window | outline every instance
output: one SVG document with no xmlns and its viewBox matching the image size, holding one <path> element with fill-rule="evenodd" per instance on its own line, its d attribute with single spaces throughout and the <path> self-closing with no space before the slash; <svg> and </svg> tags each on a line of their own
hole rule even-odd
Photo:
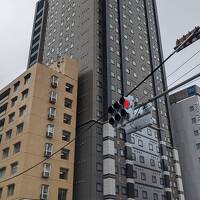
<svg viewBox="0 0 200 200">
<path fill-rule="evenodd" d="M 40 199 L 48 200 L 46 199 L 48 199 L 48 195 L 49 187 L 48 185 L 42 185 L 41 188 L 41 192 Z"/>
<path fill-rule="evenodd" d="M 71 124 L 71 122 L 72 116 L 69 115 L 65 113 L 64 114 L 63 122 L 66 124 Z"/>
<path fill-rule="evenodd" d="M 67 200 L 67 189 L 59 188 L 58 189 L 58 200 Z"/>
<path fill-rule="evenodd" d="M 196 118 L 192 118 L 192 124 L 195 124 L 196 122 Z"/>
<path fill-rule="evenodd" d="M 22 132 L 23 132 L 24 123 L 21 123 L 17 125 L 16 128 L 17 128 L 16 133 L 18 134 Z"/>
<path fill-rule="evenodd" d="M 12 175 L 16 173 L 17 171 L 18 166 L 18 162 L 15 162 L 11 164 L 11 173 L 10 171 L 11 175 Z"/>
<path fill-rule="evenodd" d="M 194 106 L 190 106 L 189 108 L 191 112 L 194 111 Z"/>
<path fill-rule="evenodd" d="M 156 176 L 152 176 L 152 183 L 157 183 L 157 179 Z"/>
<path fill-rule="evenodd" d="M 57 94 L 55 90 L 52 90 L 50 93 L 50 101 L 49 99 L 50 103 L 55 104 L 57 101 Z"/>
<path fill-rule="evenodd" d="M 136 161 L 136 154 L 134 152 L 132 155 L 133 160 Z"/>
<path fill-rule="evenodd" d="M 142 147 L 143 147 L 143 141 L 142 140 L 138 140 L 138 145 Z"/>
<path fill-rule="evenodd" d="M 139 159 L 141 163 L 144 163 L 144 156 L 141 156 L 140 154 Z"/>
<path fill-rule="evenodd" d="M 158 200 L 158 195 L 159 194 L 155 193 L 153 195 L 153 200 Z"/>
<path fill-rule="evenodd" d="M 152 136 L 152 132 L 151 129 L 147 129 L 147 134 L 150 136 Z"/>
<path fill-rule="evenodd" d="M 122 187 L 122 194 L 125 195 L 127 194 L 127 190 L 126 187 Z"/>
<path fill-rule="evenodd" d="M 3 188 L 0 188 L 0 200 L 2 198 Z"/>
<path fill-rule="evenodd" d="M 7 196 L 12 196 L 14 194 L 15 184 L 11 184 L 7 186 Z"/>
<path fill-rule="evenodd" d="M 69 131 L 63 130 L 62 133 L 62 140 L 65 141 L 69 142 L 70 141 L 70 137 L 71 133 Z"/>
<path fill-rule="evenodd" d="M 116 194 L 119 194 L 119 187 L 120 186 L 116 185 Z"/>
<path fill-rule="evenodd" d="M 103 171 L 103 167 L 102 163 L 96 163 L 96 167 L 97 171 L 103 172 L 101 171 Z"/>
<path fill-rule="evenodd" d="M 125 154 L 123 149 L 120 149 L 120 156 L 122 156 L 122 158 Z"/>
<path fill-rule="evenodd" d="M 14 92 L 17 91 L 20 85 L 20 81 L 19 81 L 15 83 L 14 86 Z"/>
<path fill-rule="evenodd" d="M 102 96 L 98 95 L 96 97 L 97 102 L 102 102 Z"/>
<path fill-rule="evenodd" d="M 69 158 L 69 154 L 70 150 L 66 149 L 62 149 L 61 152 L 61 159 L 68 160 Z"/>
<path fill-rule="evenodd" d="M 50 107 L 48 111 L 48 118 L 49 120 L 53 120 L 55 118 L 56 114 L 56 108 L 52 107 Z"/>
<path fill-rule="evenodd" d="M 121 167 L 121 175 L 126 175 L 126 168 L 125 167 Z"/>
<path fill-rule="evenodd" d="M 25 105 L 19 108 L 19 116 L 22 116 L 26 111 L 26 105 Z"/>
<path fill-rule="evenodd" d="M 69 170 L 65 168 L 60 168 L 59 178 L 62 179 L 67 180 L 68 176 L 68 172 Z"/>
<path fill-rule="evenodd" d="M 14 112 L 8 115 L 9 119 L 8 118 L 8 123 L 10 123 L 14 121 L 15 113 Z"/>
<path fill-rule="evenodd" d="M 45 150 L 44 155 L 45 157 L 49 157 L 52 153 L 53 149 L 53 144 L 49 143 L 46 143 L 45 146 Z"/>
<path fill-rule="evenodd" d="M 4 159 L 8 157 L 9 153 L 9 148 L 8 147 L 2 150 L 2 159 Z"/>
<path fill-rule="evenodd" d="M 98 144 L 97 143 L 96 148 L 97 152 L 102 152 L 103 150 L 103 149 L 102 145 Z"/>
<path fill-rule="evenodd" d="M 151 144 L 149 144 L 149 150 L 153 151 L 153 145 Z"/>
<path fill-rule="evenodd" d="M 199 151 L 200 147 L 200 143 L 197 143 L 196 146 L 196 147 Z"/>
<path fill-rule="evenodd" d="M 102 192 L 103 191 L 103 187 L 102 183 L 97 183 L 96 188 L 97 186 L 97 192 Z"/>
<path fill-rule="evenodd" d="M 72 100 L 67 98 L 65 98 L 64 105 L 64 106 L 68 108 L 72 108 Z"/>
<path fill-rule="evenodd" d="M 54 134 L 54 125 L 52 124 L 48 124 L 47 127 L 47 135 L 45 135 L 49 138 L 52 138 Z"/>
<path fill-rule="evenodd" d="M 145 182 L 146 178 L 146 174 L 145 173 L 141 173 L 141 180 L 144 180 Z"/>
<path fill-rule="evenodd" d="M 11 139 L 12 135 L 12 129 L 11 129 L 7 131 L 6 134 L 6 140 L 7 140 Z"/>
<path fill-rule="evenodd" d="M 51 87 L 53 88 L 57 88 L 58 84 L 58 77 L 54 75 L 51 77 Z"/>
<path fill-rule="evenodd" d="M 51 168 L 51 164 L 47 163 L 44 163 L 43 166 L 43 175 L 42 173 L 43 178 L 48 178 L 50 175 Z"/>
<path fill-rule="evenodd" d="M 24 85 L 28 84 L 29 83 L 30 83 L 31 78 L 31 74 L 30 73 L 28 74 L 24 77 Z"/>
<path fill-rule="evenodd" d="M 138 190 L 136 189 L 134 189 L 134 197 L 138 197 Z"/>
<path fill-rule="evenodd" d="M 0 179 L 4 178 L 6 170 L 6 167 L 2 167 L 4 168 L 0 168 Z"/>
<path fill-rule="evenodd" d="M 23 100 L 28 97 L 28 91 L 30 90 L 27 89 L 23 91 L 22 94 L 22 100 Z"/>
<path fill-rule="evenodd" d="M 17 96 L 11 99 L 11 107 L 14 107 L 18 98 Z"/>
<path fill-rule="evenodd" d="M 133 178 L 136 179 L 137 177 L 137 171 L 133 171 Z"/>
<path fill-rule="evenodd" d="M 72 93 L 73 91 L 73 85 L 72 85 L 68 83 L 66 83 L 65 88 L 66 92 Z"/>
<path fill-rule="evenodd" d="M 155 167 L 155 160 L 151 159 L 150 160 L 150 165 L 153 167 Z"/>
<path fill-rule="evenodd" d="M 199 134 L 198 130 L 194 130 L 194 135 L 196 136 L 200 135 Z"/>
<path fill-rule="evenodd" d="M 14 154 L 18 153 L 19 151 L 20 153 L 21 143 L 22 142 L 18 142 L 13 145 L 14 146 L 13 153 Z"/>
<path fill-rule="evenodd" d="M 142 195 L 143 199 L 147 199 L 148 198 L 147 193 L 147 191 L 142 191 Z"/>
</svg>

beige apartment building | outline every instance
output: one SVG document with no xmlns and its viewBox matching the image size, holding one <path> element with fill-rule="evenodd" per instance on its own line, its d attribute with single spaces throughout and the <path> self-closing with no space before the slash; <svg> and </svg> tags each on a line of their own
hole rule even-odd
<svg viewBox="0 0 200 200">
<path fill-rule="evenodd" d="M 62 147 L 66 144 L 75 137 L 76 121 L 77 91 L 78 69 L 78 63 L 67 57 L 65 57 L 48 67 L 41 64 L 36 64 L 25 72 L 3 89 L 0 92 L 0 199 L 5 200 L 37 200 L 41 199 L 56 200 L 72 200 L 73 186 L 74 162 L 74 156 L 75 146 L 74 142 L 64 148 Z M 36 167 L 16 177 L 15 176 L 38 163 L 45 158 L 46 160 Z M 51 157 L 51 154 L 62 148 L 57 154 Z"/>
</svg>

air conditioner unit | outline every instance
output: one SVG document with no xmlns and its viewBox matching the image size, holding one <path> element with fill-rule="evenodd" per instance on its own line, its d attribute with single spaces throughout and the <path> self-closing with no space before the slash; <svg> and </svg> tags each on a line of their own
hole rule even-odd
<svg viewBox="0 0 200 200">
<path fill-rule="evenodd" d="M 47 200 L 48 199 L 48 195 L 45 193 L 43 193 L 40 195 L 40 199 L 43 200 Z"/>
<path fill-rule="evenodd" d="M 43 178 L 48 178 L 50 175 L 50 173 L 46 171 L 47 172 L 43 172 L 42 175 Z"/>
<path fill-rule="evenodd" d="M 45 157 L 50 157 L 51 156 L 51 152 L 49 151 L 45 151 L 44 154 Z"/>
<path fill-rule="evenodd" d="M 47 130 L 47 135 L 46 133 L 47 138 L 52 138 L 54 134 L 53 132 L 48 132 Z"/>
</svg>

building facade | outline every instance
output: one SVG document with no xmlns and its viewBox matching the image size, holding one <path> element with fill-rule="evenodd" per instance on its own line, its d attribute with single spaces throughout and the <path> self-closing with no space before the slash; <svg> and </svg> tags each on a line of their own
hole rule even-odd
<svg viewBox="0 0 200 200">
<path fill-rule="evenodd" d="M 73 191 L 74 163 L 74 152 L 75 144 L 73 143 L 66 147 L 49 159 L 52 154 L 63 146 L 69 141 L 75 137 L 76 119 L 77 88 L 78 66 L 77 62 L 66 57 L 51 65 L 48 69 L 45 65 L 40 64 L 36 64 L 25 72 L 3 89 L 0 92 L 0 154 L 1 158 L 0 167 L 0 199 L 5 200 L 18 199 L 22 200 L 29 199 L 57 199 L 59 200 L 72 199 Z M 17 175 L 45 159 L 45 161 L 32 169 L 18 176 Z"/>
<path fill-rule="evenodd" d="M 42 56 L 42 62 L 49 65 L 59 57 L 66 54 L 80 61 L 78 99 L 78 110 L 77 123 L 82 127 L 77 130 L 79 137 L 76 141 L 74 200 L 129 199 L 165 199 L 169 200 L 176 199 L 184 199 L 183 190 L 177 183 L 177 175 L 174 167 L 177 160 L 174 155 L 172 138 L 167 95 L 154 102 L 154 126 L 132 134 L 131 141 L 127 139 L 124 132 L 116 133 L 114 137 L 110 137 L 110 128 L 104 128 L 104 124 L 108 118 L 107 109 L 114 101 L 119 100 L 122 95 L 126 95 L 130 90 L 147 76 L 162 61 L 162 50 L 160 38 L 158 19 L 155 0 L 85 0 L 46 0 L 47 8 L 36 8 L 36 19 L 41 12 L 45 13 L 46 21 L 41 21 L 40 28 L 35 36 L 35 25 L 30 49 L 30 53 L 36 45 L 40 46 L 40 40 L 33 45 L 33 41 L 40 33 L 42 27 L 46 27 L 44 32 L 44 48 L 35 50 Z M 140 102 L 145 101 L 166 89 L 166 82 L 165 69 L 161 68 L 132 94 Z M 126 166 L 127 152 L 131 153 L 136 160 L 132 166 L 135 182 L 129 184 L 127 172 L 131 166 Z M 111 165 L 115 164 L 114 172 L 104 172 L 104 163 L 106 158 L 110 159 Z M 114 145 L 115 153 L 107 152 L 104 156 L 105 140 L 109 144 Z M 109 193 L 106 189 L 109 181 L 115 184 L 114 189 Z M 97 123 L 93 125 L 94 121 L 100 118 Z M 30 61 L 27 67 L 31 67 Z M 129 148 L 125 147 L 129 143 Z M 43 18 L 39 16 L 38 20 Z"/>
<path fill-rule="evenodd" d="M 174 129 L 176 134 L 174 134 L 174 141 L 176 145 L 179 152 L 183 181 L 183 185 L 186 199 L 194 200 L 196 199 L 200 199 L 200 190 L 199 192 L 200 184 L 199 178 L 200 162 L 200 158 L 199 154 L 200 148 L 200 121 L 199 117 L 200 113 L 200 88 L 194 85 L 185 89 L 175 93 L 170 96 L 171 110 L 173 122 Z"/>
</svg>

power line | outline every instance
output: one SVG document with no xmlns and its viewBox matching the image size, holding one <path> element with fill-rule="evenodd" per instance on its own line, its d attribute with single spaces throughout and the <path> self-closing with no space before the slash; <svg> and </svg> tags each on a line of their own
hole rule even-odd
<svg viewBox="0 0 200 200">
<path fill-rule="evenodd" d="M 176 50 L 171 53 L 164 61 L 162 61 L 160 65 L 159 65 L 145 78 L 135 87 L 125 96 L 127 96 L 129 95 L 134 91 L 143 83 L 151 76 L 153 75 L 155 71 L 156 71 L 161 67 L 162 67 L 164 63 L 172 57 L 175 53 L 179 51 L 179 49 L 183 46 L 193 37 L 196 32 L 193 32 L 180 46 L 176 48 Z M 70 141 L 65 145 L 61 147 L 61 148 L 56 151 L 50 156 L 49 157 L 42 160 L 36 164 L 29 168 L 14 176 L 4 180 L 0 182 L 1 183 L 5 182 L 20 176 L 38 166 L 43 163 L 47 160 L 48 160 L 63 149 L 64 148 L 69 145 L 82 135 L 82 134 L 78 136 L 77 136 Z M 85 130 L 86 131 L 88 130 L 102 119 L 105 117 L 103 116 L 102 116 Z M 79 129 L 81 127 L 80 125 Z"/>
<path fill-rule="evenodd" d="M 138 84 L 125 96 L 127 96 L 131 94 L 133 92 L 143 83 L 150 77 L 160 68 L 162 67 L 164 63 L 168 60 L 177 52 L 193 37 L 197 31 L 198 30 L 194 31 L 191 35 L 189 35 L 187 39 L 186 37 L 186 40 L 181 43 L 176 49 L 177 50 L 175 50 L 164 60 L 148 75 Z"/>
<path fill-rule="evenodd" d="M 47 160 L 48 160 L 58 153 L 59 152 L 64 148 L 68 146 L 78 138 L 84 133 L 97 123 L 102 119 L 103 119 L 104 116 L 101 117 L 86 129 L 85 130 L 81 135 L 77 136 L 70 141 L 59 149 L 49 156 L 49 157 L 42 160 L 31 167 L 27 169 L 16 175 L 2 181 L 0 183 L 2 183 L 6 182 L 10 180 L 18 177 L 29 171 L 43 163 Z M 77 127 L 80 128 L 82 127 Z"/>
<path fill-rule="evenodd" d="M 191 69 L 185 73 L 180 77 L 170 84 L 169 87 L 181 79 L 189 73 L 195 69 L 200 66 L 200 62 L 199 64 L 195 66 Z"/>
<path fill-rule="evenodd" d="M 200 52 L 200 50 L 199 50 L 194 54 L 182 64 L 172 72 L 166 77 L 168 78 L 176 72 L 181 68 L 187 63 Z"/>
<path fill-rule="evenodd" d="M 146 105 L 151 102 L 152 102 L 173 91 L 182 86 L 187 84 L 196 79 L 200 77 L 200 73 L 199 73 L 195 75 L 186 80 L 171 88 L 167 90 L 163 91 L 163 93 L 159 94 L 156 96 L 150 99 L 146 102 L 138 105 L 137 107 L 136 105 L 136 109 Z"/>
</svg>

